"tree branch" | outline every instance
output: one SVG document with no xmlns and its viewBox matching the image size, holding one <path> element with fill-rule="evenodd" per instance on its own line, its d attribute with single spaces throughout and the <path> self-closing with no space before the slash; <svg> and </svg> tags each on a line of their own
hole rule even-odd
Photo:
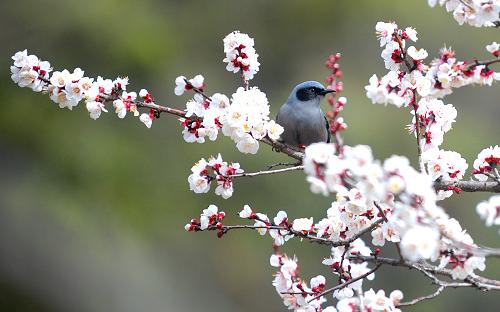
<svg viewBox="0 0 500 312">
<path fill-rule="evenodd" d="M 371 262 L 373 263 L 404 267 L 417 270 L 421 272 L 435 282 L 433 275 L 438 275 L 445 276 L 452 279 L 452 270 L 444 268 L 442 269 L 425 262 L 413 262 L 402 259 L 384 258 L 385 257 L 371 256 L 353 255 L 348 258 L 353 261 Z M 450 283 L 449 287 L 473 287 L 482 290 L 500 290 L 500 281 L 482 277 L 475 274 L 471 274 L 459 283 Z"/>
<path fill-rule="evenodd" d="M 317 243 L 323 245 L 327 245 L 331 247 L 346 246 L 350 244 L 357 239 L 363 235 L 371 231 L 384 221 L 382 218 L 372 223 L 371 225 L 355 234 L 351 238 L 343 240 L 338 240 L 334 241 L 327 238 L 317 237 L 315 235 L 302 233 L 302 232 L 293 230 L 290 226 L 273 225 L 273 224 L 254 226 L 256 225 L 220 225 L 214 224 L 210 225 L 203 231 L 198 224 L 193 230 L 197 232 L 206 231 L 222 231 L 224 234 L 231 230 L 236 229 L 253 229 L 253 230 L 265 228 L 269 229 L 273 229 L 282 231 L 286 231 L 286 234 L 282 234 L 282 236 L 291 235 L 301 238 L 306 239 L 313 243 Z M 266 223 L 264 220 L 254 219 L 260 222 Z"/>
<path fill-rule="evenodd" d="M 248 177 L 252 177 L 261 175 L 265 175 L 276 174 L 290 171 L 294 171 L 303 170 L 304 166 L 300 165 L 298 166 L 297 166 L 286 168 L 271 170 L 266 170 L 255 172 L 249 173 L 245 173 L 237 174 L 229 176 L 231 178 Z"/>
<path fill-rule="evenodd" d="M 398 304 L 397 307 L 408 306 L 413 305 L 425 300 L 429 300 L 434 298 L 441 294 L 442 292 L 446 287 L 446 286 L 441 285 L 435 292 L 429 295 L 424 296 L 416 298 L 410 301 L 404 302 Z"/>
<path fill-rule="evenodd" d="M 493 182 L 471 181 L 456 181 L 452 182 L 440 181 L 436 181 L 434 184 L 434 188 L 437 190 L 449 190 L 454 188 L 458 188 L 462 191 L 469 192 L 481 192 L 500 193 L 500 182 Z"/>
</svg>

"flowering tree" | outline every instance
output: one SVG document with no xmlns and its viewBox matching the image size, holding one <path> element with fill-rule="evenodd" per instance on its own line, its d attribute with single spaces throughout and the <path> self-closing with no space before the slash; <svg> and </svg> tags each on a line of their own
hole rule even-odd
<svg viewBox="0 0 500 312">
<path fill-rule="evenodd" d="M 176 79 L 174 92 L 178 97 L 188 93 L 193 95 L 183 111 L 159 104 L 145 88 L 138 93 L 127 91 L 128 78 L 107 79 L 86 77 L 81 69 L 52 71 L 51 65 L 24 50 L 13 55 L 12 80 L 20 86 L 47 94 L 61 108 L 72 109 L 83 100 L 92 119 L 97 119 L 112 106 L 119 119 L 131 114 L 149 127 L 164 113 L 179 117 L 184 140 L 189 143 L 204 143 L 206 139 L 216 140 L 220 132 L 234 141 L 237 149 L 242 153 L 256 154 L 263 143 L 291 158 L 294 162 L 275 164 L 266 170 L 247 173 L 237 163 L 224 161 L 222 156 L 203 158 L 195 163 L 188 178 L 189 188 L 196 193 L 207 193 L 215 183 L 215 193 L 226 199 L 234 194 L 234 181 L 241 178 L 304 170 L 311 192 L 334 197 L 325 217 L 316 222 L 310 217 L 290 219 L 284 210 L 271 217 L 246 204 L 238 215 L 247 222 L 243 224 L 225 224 L 226 213 L 212 204 L 184 227 L 188 231 L 215 231 L 219 239 L 232 230 L 249 229 L 271 237 L 274 251 L 270 258 L 270 265 L 277 268 L 272 284 L 287 308 L 300 311 L 398 311 L 400 307 L 411 305 L 437 296 L 446 288 L 468 287 L 488 291 L 500 290 L 500 281 L 480 276 L 477 272 L 485 270 L 485 257 L 500 257 L 500 250 L 477 245 L 456 219 L 450 217 L 437 203 L 441 200 L 462 192 L 483 192 L 500 193 L 500 146 L 493 146 L 480 151 L 470 171 L 466 160 L 457 152 L 440 149 L 445 133 L 451 130 L 458 113 L 452 104 L 445 104 L 443 98 L 457 88 L 469 85 L 491 86 L 500 76 L 491 66 L 500 62 L 500 45 L 495 42 L 485 47 L 492 57 L 487 60 L 470 62 L 458 59 L 450 48 L 443 48 L 434 60 L 427 62 L 428 52 L 414 45 L 418 38 L 416 30 L 410 27 L 401 28 L 395 23 L 378 22 L 375 27 L 387 73 L 380 77 L 373 75 L 365 88 L 367 97 L 375 104 L 393 105 L 409 111 L 412 117 L 408 130 L 415 136 L 419 165 L 415 170 L 405 156 L 393 156 L 383 161 L 375 160 L 368 145 L 345 145 L 341 133 L 348 128 L 341 115 L 348 99 L 339 96 L 343 89 L 339 64 L 340 54 L 329 56 L 325 64 L 330 72 L 326 79 L 327 87 L 337 92 L 327 98 L 332 109 L 326 113 L 334 143 L 314 143 L 304 149 L 284 144 L 279 139 L 284 129 L 269 117 L 270 110 L 266 94 L 250 83 L 260 66 L 253 38 L 236 31 L 224 37 L 224 60 L 228 71 L 239 74 L 242 84 L 230 97 L 220 93 L 207 94 L 203 75 L 197 75 L 191 79 L 181 76 Z M 384 290 L 363 289 L 363 280 L 374 280 L 376 271 L 382 266 L 397 266 L 417 270 L 437 286 L 426 295 L 404 302 L 402 291 L 394 290 L 387 297 Z M 452 0 L 430 1 L 429 5 L 444 5 L 460 24 L 466 23 L 478 27 L 500 27 L 500 1 Z M 280 247 L 293 238 L 329 246 L 329 254 L 321 263 L 330 268 L 333 279 L 319 275 L 307 281 L 298 275 L 298 259 L 282 252 Z M 500 224 L 500 194 L 477 205 L 477 212 L 488 226 Z M 384 255 L 389 246 L 396 248 L 399 257 L 389 258 Z"/>
</svg>

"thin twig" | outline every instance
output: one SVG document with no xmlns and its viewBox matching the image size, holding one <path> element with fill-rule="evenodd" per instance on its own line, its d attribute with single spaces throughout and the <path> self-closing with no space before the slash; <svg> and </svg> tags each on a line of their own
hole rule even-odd
<svg viewBox="0 0 500 312">
<path fill-rule="evenodd" d="M 293 163 L 285 162 L 277 162 L 279 163 L 275 163 L 268 166 L 267 169 L 270 170 L 273 168 L 281 166 L 287 167 L 288 166 L 297 166 L 301 164 L 301 162 L 291 162 Z"/>
<path fill-rule="evenodd" d="M 260 172 L 245 173 L 237 174 L 229 176 L 229 177 L 233 178 L 246 177 L 252 177 L 262 175 L 268 175 L 281 173 L 285 172 L 303 170 L 305 166 L 300 165 L 298 166 L 293 167 L 278 169 L 272 170 L 258 171 Z"/>
<path fill-rule="evenodd" d="M 441 294 L 442 292 L 446 287 L 444 286 L 439 286 L 437 290 L 433 293 L 432 294 L 416 298 L 410 301 L 404 302 L 398 304 L 397 307 L 408 306 L 413 305 L 420 302 L 425 300 L 429 300 L 434 298 Z"/>
</svg>

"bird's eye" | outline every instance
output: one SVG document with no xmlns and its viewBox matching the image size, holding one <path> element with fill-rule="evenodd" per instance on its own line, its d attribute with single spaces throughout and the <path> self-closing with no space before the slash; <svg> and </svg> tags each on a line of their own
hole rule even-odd
<svg viewBox="0 0 500 312">
<path fill-rule="evenodd" d="M 312 87 L 308 90 L 310 90 L 310 92 L 315 93 L 316 89 L 317 88 Z"/>
</svg>

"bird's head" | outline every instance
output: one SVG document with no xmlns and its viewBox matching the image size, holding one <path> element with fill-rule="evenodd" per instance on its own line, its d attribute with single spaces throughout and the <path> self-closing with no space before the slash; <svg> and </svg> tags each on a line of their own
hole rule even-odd
<svg viewBox="0 0 500 312">
<path fill-rule="evenodd" d="M 317 100 L 319 104 L 319 102 L 322 98 L 325 95 L 332 92 L 336 92 L 333 90 L 327 89 L 320 83 L 316 81 L 307 81 L 301 83 L 296 86 L 292 92 L 296 99 L 303 102 L 307 102 L 313 100 Z"/>
</svg>

